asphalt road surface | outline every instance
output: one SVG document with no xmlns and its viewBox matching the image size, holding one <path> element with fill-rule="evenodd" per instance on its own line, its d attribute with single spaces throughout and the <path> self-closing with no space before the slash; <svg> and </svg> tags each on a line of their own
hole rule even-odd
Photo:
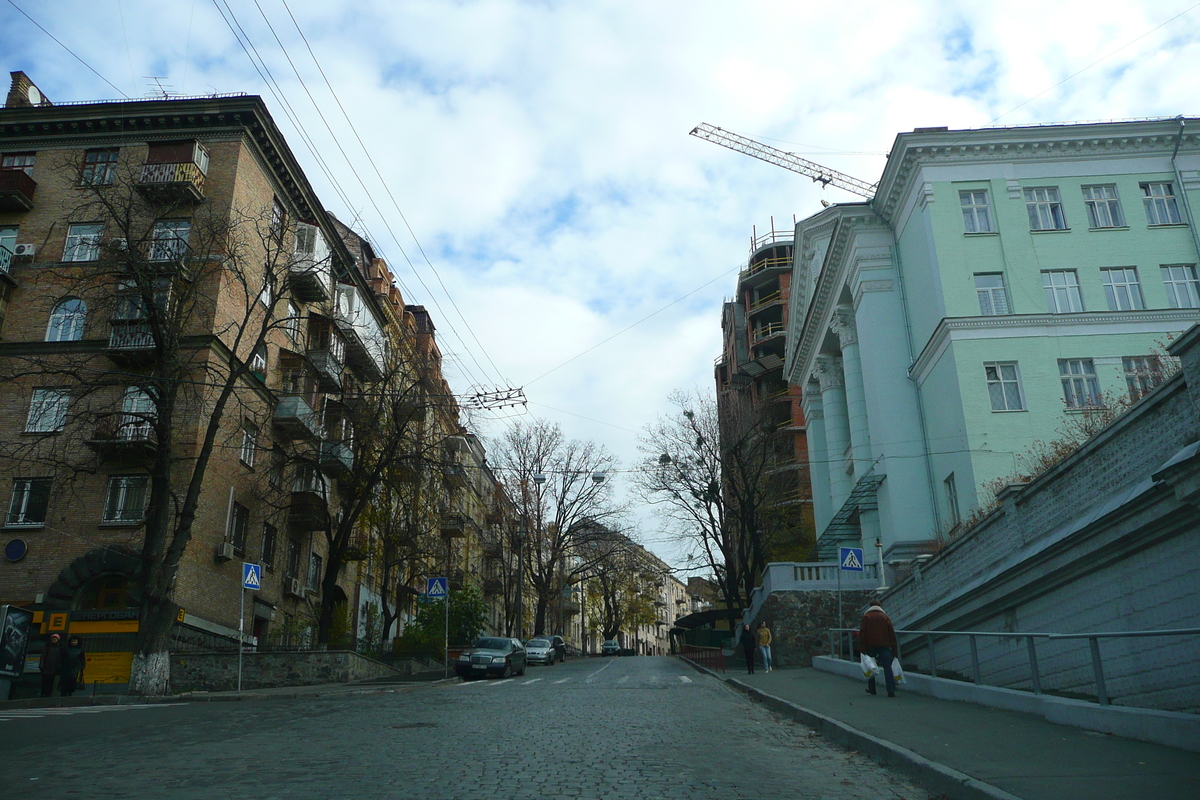
<svg viewBox="0 0 1200 800">
<path fill-rule="evenodd" d="M 319 798 L 431 800 L 509 798 L 806 798 L 833 800 L 928 800 L 928 793 L 863 756 L 832 745 L 803 726 L 774 715 L 728 687 L 672 658 L 630 657 L 571 661 L 551 667 L 531 667 L 523 677 L 398 687 L 396 691 L 303 699 L 0 711 L 0 795 L 6 800 L 55 797 L 118 798 Z"/>
</svg>

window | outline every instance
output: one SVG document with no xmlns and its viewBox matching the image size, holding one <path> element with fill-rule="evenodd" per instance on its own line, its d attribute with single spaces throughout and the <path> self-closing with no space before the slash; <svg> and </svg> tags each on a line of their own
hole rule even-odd
<svg viewBox="0 0 1200 800">
<path fill-rule="evenodd" d="M 283 235 L 286 219 L 286 213 L 283 205 L 276 196 L 273 201 L 270 219 L 269 228 L 272 238 L 278 241 Z"/>
<path fill-rule="evenodd" d="M 69 297 L 57 302 L 50 316 L 45 338 L 46 342 L 79 341 L 82 337 L 87 311 L 86 304 L 83 300 L 78 298 Z"/>
<path fill-rule="evenodd" d="M 1158 356 L 1143 356 L 1124 357 L 1122 361 L 1128 388 L 1130 393 L 1131 399 L 1135 400 L 1143 396 L 1162 383 L 1165 376 L 1165 370 L 1162 361 Z"/>
<path fill-rule="evenodd" d="M 80 182 L 84 185 L 107 185 L 113 182 L 119 149 L 93 149 L 85 151 L 85 162 Z"/>
<path fill-rule="evenodd" d="M 63 255 L 63 261 L 67 262 L 86 261 L 94 261 L 98 259 L 100 254 L 100 243 L 104 228 L 103 224 L 93 223 L 69 224 Z"/>
<path fill-rule="evenodd" d="M 251 371 L 260 373 L 260 375 L 265 377 L 268 365 L 267 350 L 266 345 L 260 345 L 253 353 L 251 358 L 250 367 Z"/>
<path fill-rule="evenodd" d="M 37 526 L 44 525 L 46 521 L 48 502 L 52 478 L 18 478 L 14 480 L 6 526 Z"/>
<path fill-rule="evenodd" d="M 125 441 L 149 441 L 154 435 L 153 427 L 157 416 L 157 409 L 149 394 L 137 387 L 128 387 L 124 394 L 122 406 L 122 413 L 118 438 Z"/>
<path fill-rule="evenodd" d="M 1003 274 L 999 273 L 981 273 L 974 276 L 980 307 L 980 314 L 985 316 L 998 315 L 1005 315 L 1010 313 Z"/>
<path fill-rule="evenodd" d="M 300 325 L 301 321 L 301 312 L 298 306 L 294 302 L 288 301 L 288 315 L 284 322 L 284 328 L 288 336 L 293 342 L 298 344 L 301 339 Z"/>
<path fill-rule="evenodd" d="M 985 364 L 985 373 L 992 411 L 1017 411 L 1024 410 L 1023 402 L 1016 362 L 994 362 Z"/>
<path fill-rule="evenodd" d="M 15 249 L 18 230 L 17 226 L 0 226 L 0 270 L 8 271 Z"/>
<path fill-rule="evenodd" d="M 272 273 L 270 264 L 264 264 L 262 287 L 259 294 L 259 300 L 267 309 L 271 308 L 275 298 L 274 277 Z"/>
<path fill-rule="evenodd" d="M 1197 278 L 1197 273 L 1195 265 L 1165 265 L 1161 267 L 1163 280 L 1171 308 L 1200 308 L 1200 282 Z"/>
<path fill-rule="evenodd" d="M 1102 405 L 1099 385 L 1093 359 L 1060 359 L 1058 362 L 1066 407 L 1077 408 L 1097 407 Z"/>
<path fill-rule="evenodd" d="M 1103 268 L 1101 272 L 1109 311 L 1144 310 L 1144 304 L 1135 268 Z"/>
<path fill-rule="evenodd" d="M 281 488 L 283 484 L 283 474 L 286 461 L 286 457 L 282 450 L 276 447 L 271 450 L 271 459 L 270 468 L 268 472 L 268 481 L 270 485 L 277 488 Z"/>
<path fill-rule="evenodd" d="M 1146 211 L 1148 226 L 1178 224 L 1182 222 L 1173 188 L 1173 183 L 1169 182 L 1140 183 L 1143 194 L 1143 200 Z"/>
<path fill-rule="evenodd" d="M 1085 186 L 1081 188 L 1087 211 L 1090 228 L 1106 228 L 1121 227 L 1125 225 L 1115 185 L 1102 185 L 1100 186 Z"/>
<path fill-rule="evenodd" d="M 1067 227 L 1058 188 L 1053 186 L 1043 188 L 1029 188 L 1024 190 L 1025 197 L 1031 230 L 1037 231 L 1044 230 L 1065 230 Z"/>
<path fill-rule="evenodd" d="M 261 555 L 260 560 L 264 568 L 269 569 L 273 569 L 275 564 L 275 552 L 277 535 L 277 531 L 275 527 L 268 523 L 264 523 L 262 533 Z"/>
<path fill-rule="evenodd" d="M 302 547 L 299 541 L 293 538 L 289 538 L 288 543 L 288 558 L 286 568 L 286 576 L 293 579 L 298 577 L 300 573 Z"/>
<path fill-rule="evenodd" d="M 107 496 L 102 521 L 106 523 L 136 523 L 142 520 L 148 498 L 149 480 L 148 475 L 113 475 L 109 480 Z"/>
<path fill-rule="evenodd" d="M 310 554 L 308 580 L 307 584 L 310 589 L 316 589 L 320 584 L 322 577 L 322 557 L 318 554 L 314 552 Z"/>
<path fill-rule="evenodd" d="M 0 156 L 0 169 L 9 170 L 21 170 L 31 177 L 35 159 L 35 153 L 14 153 Z"/>
<path fill-rule="evenodd" d="M 986 190 L 959 191 L 965 229 L 966 233 L 981 233 L 994 232 L 991 221 L 988 199 Z"/>
<path fill-rule="evenodd" d="M 243 427 L 242 434 L 242 440 L 240 452 L 241 461 L 248 466 L 253 467 L 257 448 L 257 439 L 258 431 L 257 427 L 251 424 L 247 424 Z"/>
<path fill-rule="evenodd" d="M 1067 313 L 1082 312 L 1083 306 L 1076 270 L 1053 270 L 1042 272 L 1043 285 L 1048 308 L 1051 313 Z"/>
<path fill-rule="evenodd" d="M 948 511 L 951 524 L 955 526 L 959 524 L 961 520 L 955 476 L 952 472 L 944 481 Z"/>
<path fill-rule="evenodd" d="M 190 222 L 186 220 L 161 220 L 156 222 L 152 230 L 149 260 L 154 261 L 174 261 L 183 258 L 187 251 L 187 242 L 190 231 Z"/>
<path fill-rule="evenodd" d="M 64 427 L 70 392 L 65 389 L 35 389 L 32 394 L 25 432 L 30 433 L 47 433 L 59 431 Z"/>
<path fill-rule="evenodd" d="M 229 528 L 227 540 L 234 545 L 235 552 L 241 555 L 245 552 L 246 537 L 249 515 L 249 510 L 239 503 L 234 502 L 230 513 Z"/>
</svg>

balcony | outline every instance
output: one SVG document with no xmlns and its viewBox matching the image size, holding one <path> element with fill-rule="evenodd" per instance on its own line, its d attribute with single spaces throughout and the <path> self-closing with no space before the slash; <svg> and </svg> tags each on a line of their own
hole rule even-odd
<svg viewBox="0 0 1200 800">
<path fill-rule="evenodd" d="M 320 446 L 319 467 L 321 471 L 333 478 L 342 478 L 353 469 L 354 457 L 351 447 L 341 441 L 323 441 Z"/>
<path fill-rule="evenodd" d="M 299 301 L 313 303 L 322 303 L 328 300 L 331 280 L 329 259 L 318 260 L 314 257 L 297 255 L 289 267 L 287 282 L 288 289 Z"/>
<path fill-rule="evenodd" d="M 324 530 L 327 520 L 327 508 L 325 499 L 320 492 L 309 488 L 291 492 L 291 499 L 288 512 L 288 524 L 293 530 L 300 531 Z"/>
<path fill-rule="evenodd" d="M 465 577 L 463 569 L 456 569 L 448 571 L 448 588 L 452 590 L 462 590 L 465 586 Z"/>
<path fill-rule="evenodd" d="M 466 520 L 463 514 L 455 513 L 447 513 L 443 512 L 440 517 L 440 529 L 442 536 L 449 538 L 462 538 L 466 532 Z"/>
<path fill-rule="evenodd" d="M 756 345 L 774 337 L 785 335 L 787 330 L 786 325 L 782 322 L 772 322 L 761 326 L 753 331 L 752 338 L 752 345 Z"/>
<path fill-rule="evenodd" d="M 151 202 L 162 202 L 196 204 L 204 200 L 204 187 L 205 175 L 199 164 L 190 161 L 173 163 L 144 163 L 138 186 L 139 191 Z"/>
<path fill-rule="evenodd" d="M 497 577 L 486 577 L 483 582 L 483 591 L 485 595 L 497 595 L 503 593 L 503 584 L 501 579 Z"/>
<path fill-rule="evenodd" d="M 338 283 L 333 321 L 347 341 L 347 359 L 368 381 L 382 380 L 386 354 L 385 336 L 356 286 Z"/>
<path fill-rule="evenodd" d="M 369 537 L 364 534 L 353 534 L 343 555 L 343 561 L 363 561 L 368 557 L 370 549 L 370 544 Z"/>
<path fill-rule="evenodd" d="M 308 350 L 306 355 L 316 370 L 318 376 L 320 391 L 330 393 L 338 392 L 342 389 L 341 382 L 343 364 L 331 350 L 325 349 L 318 350 Z"/>
<path fill-rule="evenodd" d="M 443 474 L 447 485 L 461 488 L 467 486 L 467 474 L 464 466 L 456 463 L 443 464 Z"/>
<path fill-rule="evenodd" d="M 499 539 L 489 539 L 482 540 L 481 547 L 483 555 L 486 559 L 498 559 L 502 558 L 502 545 Z"/>
<path fill-rule="evenodd" d="M 23 212 L 31 210 L 34 204 L 33 198 L 37 183 L 21 169 L 0 170 L 0 211 L 9 212 Z"/>
<path fill-rule="evenodd" d="M 143 418 L 127 419 L 120 417 L 111 417 L 101 421 L 86 444 L 98 453 L 103 460 L 126 460 L 152 457 L 157 452 L 158 444 L 156 433 L 152 424 Z"/>
<path fill-rule="evenodd" d="M 110 359 L 119 364 L 137 366 L 152 362 L 157 355 L 156 343 L 149 322 L 143 319 L 113 318 L 110 322 L 110 335 L 106 349 L 106 353 Z"/>
<path fill-rule="evenodd" d="M 274 416 L 274 426 L 278 431 L 295 439 L 301 439 L 316 440 L 320 438 L 320 423 L 317 415 L 304 397 L 299 395 L 286 395 L 281 398 L 276 406 Z"/>
</svg>

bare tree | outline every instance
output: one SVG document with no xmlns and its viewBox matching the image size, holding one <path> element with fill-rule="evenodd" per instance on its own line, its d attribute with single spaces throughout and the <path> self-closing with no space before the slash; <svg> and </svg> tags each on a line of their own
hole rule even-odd
<svg viewBox="0 0 1200 800">
<path fill-rule="evenodd" d="M 621 631 L 655 622 L 653 584 L 657 577 L 649 574 L 640 548 L 626 536 L 615 531 L 597 530 L 584 548 L 593 552 L 594 557 L 587 573 L 588 606 L 599 609 L 599 627 L 604 640 L 615 639 Z"/>
</svg>

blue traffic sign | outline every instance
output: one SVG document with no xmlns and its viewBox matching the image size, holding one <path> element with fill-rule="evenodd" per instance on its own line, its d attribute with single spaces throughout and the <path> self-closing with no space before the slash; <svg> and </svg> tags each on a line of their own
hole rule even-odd
<svg viewBox="0 0 1200 800">
<path fill-rule="evenodd" d="M 839 556 L 840 568 L 845 571 L 864 571 L 863 560 L 863 548 L 841 547 Z"/>
<path fill-rule="evenodd" d="M 243 563 L 243 588 L 255 590 L 261 589 L 261 566 L 257 564 Z"/>
<path fill-rule="evenodd" d="M 431 578 L 427 578 L 427 583 L 426 596 L 432 599 L 443 599 L 447 597 L 448 591 L 448 583 L 446 577 L 435 577 Z"/>
</svg>

